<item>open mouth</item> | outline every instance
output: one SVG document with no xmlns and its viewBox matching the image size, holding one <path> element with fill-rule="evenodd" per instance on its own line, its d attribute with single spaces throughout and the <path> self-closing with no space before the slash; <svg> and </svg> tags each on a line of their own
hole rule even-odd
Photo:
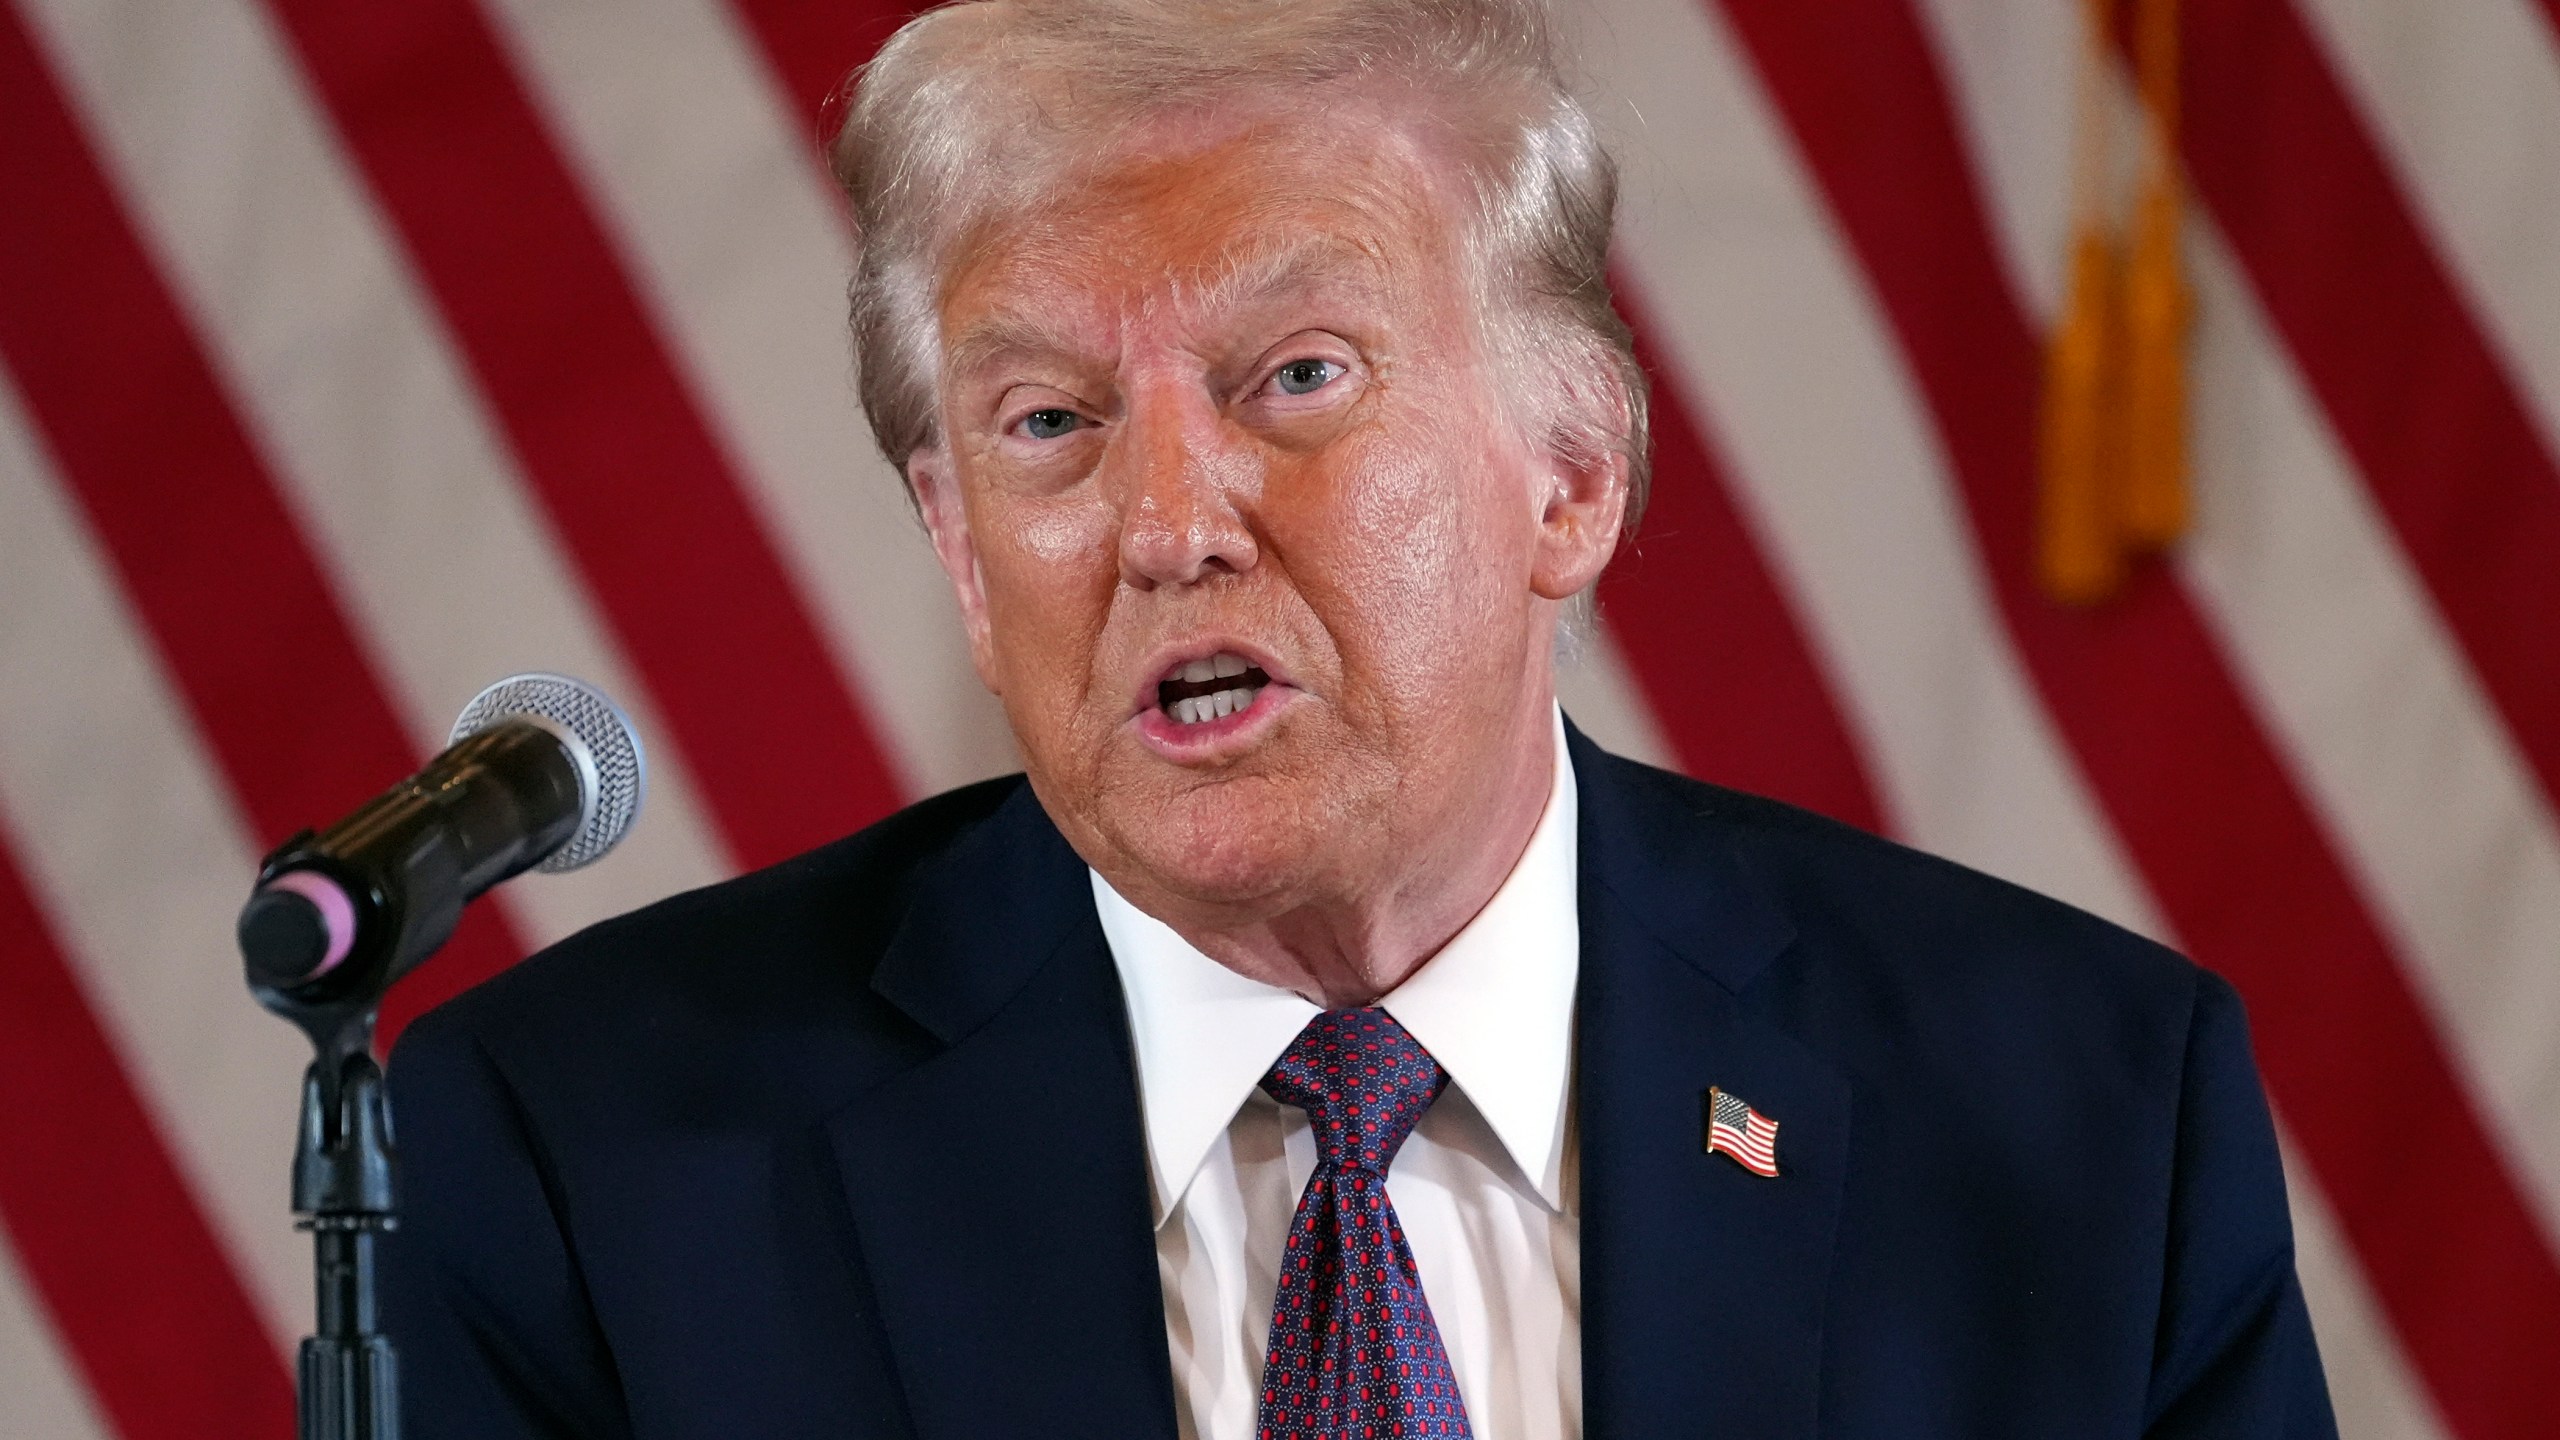
<svg viewBox="0 0 2560 1440">
<path fill-rule="evenodd" d="M 1261 669 L 1233 653 L 1221 652 L 1209 658 L 1190 661 L 1176 667 L 1157 686 L 1157 709 L 1178 726 L 1204 724 L 1248 709 L 1271 677 Z"/>
</svg>

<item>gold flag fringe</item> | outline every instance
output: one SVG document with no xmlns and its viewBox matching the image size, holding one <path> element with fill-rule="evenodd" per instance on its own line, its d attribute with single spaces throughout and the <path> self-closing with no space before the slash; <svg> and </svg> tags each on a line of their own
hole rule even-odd
<svg viewBox="0 0 2560 1440">
<path fill-rule="evenodd" d="M 2185 344 L 2192 302 L 2182 256 L 2183 200 L 2176 160 L 2178 19 L 2175 0 L 2136 0 L 2135 49 L 2146 122 L 2128 247 L 2116 220 L 2110 56 L 2115 12 L 2113 0 L 2085 0 L 2088 34 L 2080 85 L 2070 289 L 2048 345 L 2043 403 L 2037 573 L 2049 594 L 2069 605 L 2097 604 L 2118 592 L 2136 558 L 2175 543 L 2189 523 Z"/>
<path fill-rule="evenodd" d="M 2177 0 L 2141 0 L 2135 49 L 2146 120 L 2146 147 L 2125 291 L 2124 375 L 2125 471 L 2122 516 L 2127 544 L 2147 552 L 2165 548 L 2183 535 L 2188 525 L 2187 421 L 2185 348 L 2191 300 L 2181 252 L 2182 199 L 2177 158 L 2179 113 Z"/>
<path fill-rule="evenodd" d="M 2039 573 L 2048 592 L 2069 604 L 2092 604 L 2112 594 L 2121 583 L 2124 560 L 2117 539 L 2110 470 L 2114 470 L 2109 397 L 2116 260 L 2112 239 L 2099 227 L 2084 227 L 2073 247 L 2071 289 L 2059 327 L 2049 342 L 2045 369 Z"/>
</svg>

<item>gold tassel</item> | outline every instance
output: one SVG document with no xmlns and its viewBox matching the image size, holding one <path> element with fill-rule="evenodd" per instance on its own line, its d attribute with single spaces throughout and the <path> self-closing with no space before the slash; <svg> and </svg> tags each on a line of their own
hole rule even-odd
<svg viewBox="0 0 2560 1440">
<path fill-rule="evenodd" d="M 2091 604 L 2111 596 L 2123 579 L 2124 558 L 2117 536 L 2110 393 L 2116 258 L 2111 239 L 2097 226 L 2084 226 L 2074 246 L 2071 290 L 2061 322 L 2049 343 L 2045 374 L 2041 500 L 2039 519 L 2039 575 L 2049 595 L 2068 604 Z"/>
<path fill-rule="evenodd" d="M 2105 84 L 2112 0 L 2086 0 L 2087 43 L 2083 53 L 2074 178 L 2074 233 L 2069 291 L 2046 353 L 2036 571 L 2050 596 L 2067 604 L 2086 605 L 2108 598 L 2122 582 L 2124 559 L 2118 542 L 2112 380 L 2118 346 L 2115 319 L 2118 261 L 2107 208 L 2111 164 Z"/>
<path fill-rule="evenodd" d="M 2109 97 L 2116 0 L 2084 0 L 2085 36 L 2077 120 L 2070 289 L 2048 344 L 2044 382 L 2036 572 L 2047 593 L 2064 604 L 2094 605 L 2116 594 L 2136 557 L 2173 544 L 2189 526 L 2185 344 L 2192 306 L 2181 246 L 2184 204 L 2177 161 L 2179 20 L 2176 0 L 2134 0 L 2136 66 L 2146 115 L 2130 246 L 2120 236 L 2114 204 L 2113 108 Z"/>
<path fill-rule="evenodd" d="M 2180 249 L 2182 206 L 2176 158 L 2179 97 L 2177 79 L 2177 0 L 2140 0 L 2135 56 L 2147 114 L 2145 160 L 2126 281 L 2122 363 L 2125 451 L 2121 514 L 2125 542 L 2145 551 L 2158 551 L 2180 538 L 2188 524 L 2185 345 L 2191 302 Z"/>
</svg>

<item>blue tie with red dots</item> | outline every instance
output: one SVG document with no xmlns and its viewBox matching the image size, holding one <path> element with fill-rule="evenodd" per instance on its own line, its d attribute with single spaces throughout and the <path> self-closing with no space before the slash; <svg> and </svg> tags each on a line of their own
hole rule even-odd
<svg viewBox="0 0 2560 1440">
<path fill-rule="evenodd" d="M 1296 1211 L 1279 1275 L 1259 1409 L 1258 1440 L 1471 1440 L 1471 1431 L 1448 1358 L 1386 1187 L 1386 1171 L 1413 1127 L 1447 1083 L 1441 1067 L 1394 1019 L 1378 1009 L 1327 1010 L 1310 1022 L 1261 1083 L 1272 1098 L 1308 1113 L 1319 1159 Z"/>
</svg>

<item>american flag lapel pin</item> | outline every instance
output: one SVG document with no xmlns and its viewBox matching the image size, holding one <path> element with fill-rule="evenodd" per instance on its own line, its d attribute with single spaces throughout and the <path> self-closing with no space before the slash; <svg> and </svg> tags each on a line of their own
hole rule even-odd
<svg viewBox="0 0 2560 1440">
<path fill-rule="evenodd" d="M 1707 1154 L 1723 1153 L 1756 1175 L 1775 1178 L 1779 1173 L 1774 1153 L 1779 1123 L 1765 1116 L 1739 1098 L 1714 1086 L 1706 1092 L 1706 1128 L 1704 1149 Z"/>
</svg>

